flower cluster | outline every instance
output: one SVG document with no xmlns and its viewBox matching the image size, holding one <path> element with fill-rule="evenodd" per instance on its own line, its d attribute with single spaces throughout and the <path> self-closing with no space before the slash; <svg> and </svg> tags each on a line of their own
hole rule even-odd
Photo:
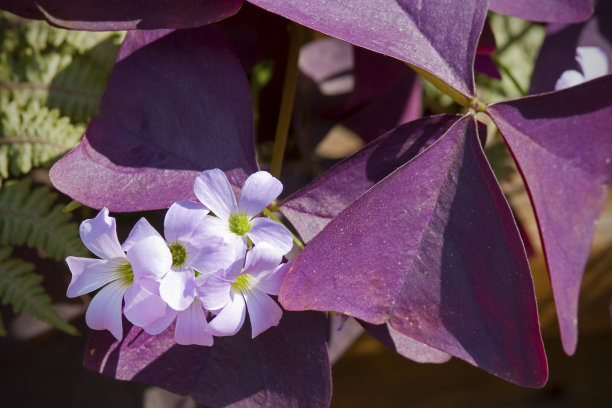
<svg viewBox="0 0 612 408">
<path fill-rule="evenodd" d="M 108 329 L 119 341 L 123 336 L 122 315 L 135 325 L 154 335 L 163 332 L 175 321 L 175 341 L 180 344 L 213 345 L 213 336 L 228 336 L 237 333 L 243 325 L 248 310 L 253 337 L 278 324 L 282 315 L 281 307 L 268 295 L 277 295 L 289 264 L 282 263 L 283 257 L 292 247 L 293 236 L 283 225 L 268 218 L 257 216 L 282 192 L 282 183 L 263 170 L 255 173 L 246 180 L 237 202 L 229 181 L 221 170 L 214 169 L 202 172 L 195 180 L 194 192 L 200 202 L 180 201 L 173 204 L 165 215 L 163 237 L 143 217 L 136 223 L 123 245 L 118 242 L 115 220 L 104 207 L 94 219 L 85 220 L 80 227 L 80 235 L 86 247 L 100 259 L 70 257 L 66 260 L 73 276 L 66 294 L 72 298 L 102 288 L 93 298 L 86 313 L 86 322 L 92 329 Z"/>
</svg>

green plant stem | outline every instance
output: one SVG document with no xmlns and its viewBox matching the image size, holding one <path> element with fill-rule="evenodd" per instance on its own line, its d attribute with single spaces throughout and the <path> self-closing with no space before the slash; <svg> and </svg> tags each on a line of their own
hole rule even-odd
<svg viewBox="0 0 612 408">
<path fill-rule="evenodd" d="M 285 225 L 267 208 L 263 209 L 263 213 L 273 220 L 281 224 L 281 225 Z M 293 240 L 299 248 L 303 250 L 304 249 L 304 245 L 294 234 L 289 231 L 291 234 L 293 238 Z"/>
<path fill-rule="evenodd" d="M 297 85 L 298 63 L 299 51 L 301 44 L 301 27 L 293 23 L 289 27 L 290 41 L 289 50 L 280 107 L 270 168 L 270 173 L 275 177 L 279 179 L 287 142 L 287 138 L 290 124 Z"/>
<path fill-rule="evenodd" d="M 522 96 L 526 96 L 527 94 L 523 89 L 522 87 L 516 78 L 511 72 L 507 66 L 502 63 L 498 55 L 496 54 L 491 54 L 491 57 L 493 60 L 497 65 L 509 78 L 513 83 Z"/>
</svg>

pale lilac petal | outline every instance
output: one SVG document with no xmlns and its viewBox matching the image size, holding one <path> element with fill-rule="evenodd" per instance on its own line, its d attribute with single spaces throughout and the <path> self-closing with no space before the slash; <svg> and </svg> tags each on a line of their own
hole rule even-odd
<svg viewBox="0 0 612 408">
<path fill-rule="evenodd" d="M 122 303 L 123 297 L 128 287 L 123 283 L 119 281 L 114 281 L 103 288 L 95 295 L 89 305 L 86 315 L 86 323 L 91 329 L 101 330 L 105 329 L 110 331 L 117 340 L 121 340 L 123 334 L 122 319 Z"/>
<path fill-rule="evenodd" d="M 130 233 L 125 241 L 122 246 L 123 250 L 127 252 L 134 244 L 148 237 L 152 236 L 156 236 L 163 239 L 163 238 L 155 228 L 143 217 L 135 224 Z"/>
<path fill-rule="evenodd" d="M 188 261 L 189 265 L 199 272 L 205 275 L 210 275 L 218 270 L 227 268 L 236 258 L 235 249 L 221 237 L 204 237 L 195 242 L 194 240 L 188 241 L 191 245 Z"/>
<path fill-rule="evenodd" d="M 164 222 L 164 233 L 167 241 L 171 243 L 192 237 L 191 236 L 197 226 L 209 212 L 207 208 L 202 204 L 198 202 L 184 201 L 180 201 L 173 204 L 167 211 Z"/>
<path fill-rule="evenodd" d="M 248 234 L 248 237 L 252 240 L 255 245 L 266 242 L 274 247 L 283 255 L 289 252 L 293 245 L 293 238 L 290 232 L 282 225 L 268 218 L 259 217 L 251 220 L 251 229 Z"/>
<path fill-rule="evenodd" d="M 162 318 L 166 313 L 168 306 L 159 295 L 159 283 L 151 279 L 145 278 L 134 282 L 126 292 L 124 297 L 125 303 L 123 313 L 130 322 L 139 327 L 145 327 Z"/>
<path fill-rule="evenodd" d="M 269 328 L 278 324 L 282 316 L 282 310 L 275 301 L 266 294 L 256 289 L 244 294 L 248 310 L 252 331 L 252 338 L 254 338 L 261 333 Z"/>
<path fill-rule="evenodd" d="M 85 246 L 93 253 L 100 258 L 104 259 L 125 258 L 125 254 L 118 240 L 116 230 L 116 221 L 114 217 L 109 217 L 108 209 L 103 208 L 95 218 L 86 220 L 81 223 L 79 230 L 80 236 Z"/>
<path fill-rule="evenodd" d="M 205 239 L 211 236 L 215 236 L 223 238 L 224 240 L 234 248 L 236 258 L 244 256 L 247 248 L 247 240 L 246 236 L 239 236 L 229 231 L 229 226 L 227 220 L 223 220 L 219 218 L 211 216 L 207 216 L 197 227 L 192 236 L 192 241 L 196 242 L 201 239 Z"/>
<path fill-rule="evenodd" d="M 116 271 L 118 264 L 116 260 L 108 260 L 87 258 L 75 257 L 70 256 L 65 259 L 72 274 L 72 278 L 67 290 L 67 296 L 71 298 L 79 296 L 93 291 L 118 278 L 119 276 Z"/>
<path fill-rule="evenodd" d="M 202 285 L 197 287 L 197 294 L 204 307 L 208 310 L 215 310 L 223 308 L 230 300 L 230 292 L 233 281 L 224 278 L 223 273 L 215 273 L 207 279 Z"/>
<path fill-rule="evenodd" d="M 160 294 L 163 300 L 167 302 L 169 306 L 176 310 L 181 311 L 189 307 L 193 300 L 195 295 L 195 278 L 193 270 L 187 268 L 179 271 L 171 270 L 160 282 Z"/>
<path fill-rule="evenodd" d="M 229 301 L 216 317 L 210 321 L 207 330 L 212 334 L 216 336 L 230 336 L 236 334 L 240 329 L 244 323 L 246 312 L 246 308 L 245 301 L 242 295 L 236 293 L 232 293 Z"/>
<path fill-rule="evenodd" d="M 164 316 L 154 322 L 143 328 L 145 332 L 152 335 L 156 335 L 161 333 L 169 327 L 171 323 L 175 320 L 179 312 L 169 307 L 166 308 L 166 312 Z"/>
<path fill-rule="evenodd" d="M 559 90 L 574 86 L 585 82 L 585 78 L 584 78 L 583 74 L 575 70 L 568 70 L 563 72 L 561 76 L 557 81 L 555 85 L 555 90 Z"/>
<path fill-rule="evenodd" d="M 608 74 L 609 67 L 607 55 L 598 47 L 594 46 L 583 46 L 576 49 L 576 60 L 580 65 L 586 81 L 600 77 Z"/>
<path fill-rule="evenodd" d="M 274 271 L 282 261 L 282 254 L 275 248 L 266 242 L 255 245 L 246 255 L 246 260 L 244 266 L 244 273 L 257 278 L 262 274 L 268 273 Z"/>
<path fill-rule="evenodd" d="M 236 200 L 230 184 L 225 174 L 220 169 L 213 169 L 202 172 L 196 179 L 194 183 L 194 192 L 197 198 L 217 216 L 226 221 L 229 219 L 230 215 L 236 208 Z"/>
<path fill-rule="evenodd" d="M 195 344 L 205 346 L 211 346 L 213 343 L 213 336 L 205 330 L 208 325 L 206 320 L 205 313 L 200 302 L 195 298 L 190 307 L 183 311 L 178 313 L 174 338 L 177 343 L 183 345 L 188 345 Z"/>
<path fill-rule="evenodd" d="M 149 236 L 144 239 L 139 241 L 131 247 L 127 253 L 127 257 L 131 265 L 136 279 L 146 277 L 156 279 L 162 278 L 169 272 L 172 266 L 172 255 L 164 239 L 159 236 Z"/>
<path fill-rule="evenodd" d="M 291 261 L 277 267 L 274 271 L 270 273 L 264 274 L 258 277 L 257 289 L 268 294 L 273 295 L 278 295 L 284 279 L 287 273 L 291 267 L 292 261 Z"/>
<path fill-rule="evenodd" d="M 266 171 L 259 171 L 249 176 L 242 188 L 238 202 L 238 207 L 239 211 L 246 214 L 251 218 L 259 214 L 264 208 L 275 200 L 279 196 L 283 189 L 282 183 Z"/>
</svg>

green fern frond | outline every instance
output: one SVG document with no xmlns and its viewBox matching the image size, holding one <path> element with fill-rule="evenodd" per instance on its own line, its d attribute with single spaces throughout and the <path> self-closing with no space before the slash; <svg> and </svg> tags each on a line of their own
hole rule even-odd
<svg viewBox="0 0 612 408">
<path fill-rule="evenodd" d="M 0 13 L 0 95 L 4 95 L 7 101 L 18 101 L 21 106 L 34 101 L 40 105 L 59 109 L 62 115 L 68 116 L 75 122 L 88 122 L 91 117 L 97 113 L 97 106 L 113 66 L 123 34 L 114 32 L 93 32 L 65 30 L 52 27 L 43 22 L 18 20 L 6 13 Z"/>
<path fill-rule="evenodd" d="M 20 314 L 27 313 L 34 317 L 44 321 L 65 332 L 71 334 L 76 334 L 77 330 L 61 318 L 52 306 L 51 298 L 45 292 L 41 285 L 42 277 L 34 272 L 34 265 L 23 261 L 19 259 L 10 258 L 11 248 L 0 248 L 0 299 L 3 305 L 12 304 L 13 311 Z"/>
<path fill-rule="evenodd" d="M 59 110 L 50 110 L 45 107 L 41 107 L 36 103 L 31 103 L 23 107 L 14 101 L 5 105 L 0 115 L 0 178 L 6 178 L 27 173 L 34 167 L 46 166 L 78 144 L 84 131 L 84 126 L 74 126 L 67 117 L 60 117 Z"/>
<path fill-rule="evenodd" d="M 41 250 L 48 256 L 57 260 L 63 260 L 69 255 L 84 256 L 86 252 L 78 234 L 78 227 L 71 221 L 71 215 L 62 212 L 63 205 L 59 204 L 54 205 L 58 194 L 50 192 L 48 187 L 39 187 L 32 190 L 29 178 L 18 182 L 8 182 L 0 191 L 0 245 L 24 245 Z"/>
</svg>

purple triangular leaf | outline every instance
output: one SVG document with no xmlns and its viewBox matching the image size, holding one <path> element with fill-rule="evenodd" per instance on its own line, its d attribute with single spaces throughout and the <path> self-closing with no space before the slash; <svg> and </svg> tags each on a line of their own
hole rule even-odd
<svg viewBox="0 0 612 408">
<path fill-rule="evenodd" d="M 612 76 L 610 75 L 560 91 L 492 105 L 489 109 L 493 119 L 503 135 L 524 179 L 537 217 L 555 300 L 564 349 L 569 355 L 574 353 L 577 341 L 577 310 L 580 284 L 588 256 L 596 223 L 605 203 L 605 184 L 611 185 L 612 179 Z"/>
<path fill-rule="evenodd" d="M 352 203 L 317 235 L 294 262 L 283 284 L 279 298 L 284 307 L 291 310 L 327 310 L 349 315 L 373 324 L 389 323 L 395 330 L 429 346 L 465 360 L 495 375 L 523 386 L 538 387 L 546 383 L 547 365 L 540 333 L 532 279 L 524 249 L 509 207 L 485 158 L 473 119 L 469 117 L 458 122 L 441 138 L 413 160 L 402 166 Z"/>
<path fill-rule="evenodd" d="M 278 327 L 273 327 L 251 340 L 251 330 L 248 322 L 237 335 L 229 337 L 215 337 L 213 347 L 177 345 L 174 341 L 174 325 L 158 336 L 150 336 L 141 329 L 124 322 L 124 327 L 129 327 L 122 341 L 117 341 L 107 332 L 96 331 L 91 334 L 85 353 L 84 364 L 87 368 L 121 380 L 137 381 L 158 386 L 182 395 L 191 394 L 195 400 L 210 407 L 243 407 L 247 408 L 280 407 L 301 407 L 328 408 L 331 396 L 331 376 L 326 343 L 327 321 L 321 313 L 298 313 L 286 312 Z"/>
<path fill-rule="evenodd" d="M 57 26 L 71 29 L 97 31 L 107 31 L 137 29 L 181 28 L 189 28 L 202 26 L 228 17 L 237 12 L 242 4 L 242 0 L 136 0 L 0 0 L 0 8 L 27 18 L 38 19 L 44 19 Z"/>
<path fill-rule="evenodd" d="M 368 333 L 399 354 L 407 358 L 420 363 L 443 363 L 448 361 L 451 357 L 451 355 L 428 346 L 411 338 L 394 329 L 388 322 L 380 325 L 375 325 L 360 321 L 360 323 Z"/>
<path fill-rule="evenodd" d="M 573 23 L 585 21 L 594 12 L 590 0 L 514 0 L 510 1 L 506 0 L 491 0 L 490 10 L 500 13 L 533 21 L 544 22 L 569 23 Z"/>
<path fill-rule="evenodd" d="M 477 42 L 486 16 L 487 0 L 429 0 L 425 2 L 418 2 L 390 0 L 364 0 L 342 1 L 313 0 L 306 2 L 298 0 L 249 0 L 254 4 L 311 28 L 371 50 L 400 59 L 434 75 L 469 99 L 474 94 L 472 66 Z"/>
<path fill-rule="evenodd" d="M 608 0 L 598 1 L 594 14 L 586 23 L 568 25 L 554 24 L 548 25 L 546 38 L 540 50 L 531 80 L 530 93 L 535 94 L 553 91 L 556 83 L 564 71 L 575 70 L 581 72 L 581 68 L 576 59 L 578 47 L 597 47 L 607 55 L 608 61 L 612 67 L 612 32 L 609 28 L 609 23 L 612 19 L 612 3 Z"/>
<path fill-rule="evenodd" d="M 91 121 L 81 144 L 63 158 L 51 169 L 50 175 L 54 186 L 77 201 L 94 208 L 106 207 L 113 211 L 132 211 L 165 208 L 178 200 L 193 198 L 193 182 L 198 173 L 206 169 L 222 168 L 234 184 L 239 185 L 247 175 L 257 169 L 252 134 L 252 111 L 249 86 L 241 66 L 223 35 L 212 25 L 203 28 L 177 31 L 136 31 L 128 33 L 100 105 L 100 115 Z"/>
<path fill-rule="evenodd" d="M 439 115 L 424 118 L 403 125 L 380 137 L 352 156 L 339 163 L 316 180 L 286 199 L 279 205 L 279 209 L 297 230 L 304 242 L 308 242 L 353 201 L 382 179 L 425 149 L 441 136 L 455 122 L 459 119 L 459 115 Z"/>
</svg>

